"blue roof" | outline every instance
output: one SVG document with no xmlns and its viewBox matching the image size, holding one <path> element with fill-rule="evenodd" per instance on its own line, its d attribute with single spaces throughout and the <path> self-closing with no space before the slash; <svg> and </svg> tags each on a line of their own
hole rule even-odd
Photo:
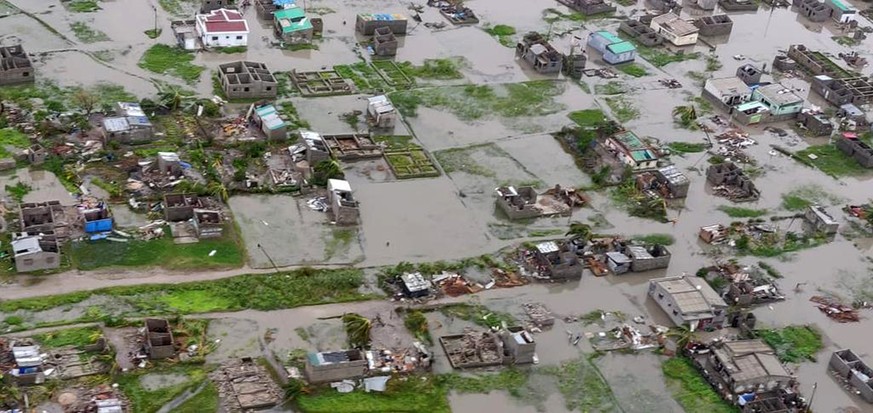
<svg viewBox="0 0 873 413">
<path fill-rule="evenodd" d="M 296 0 L 273 0 L 273 4 L 277 6 L 281 6 L 294 5 L 296 4 Z"/>
</svg>

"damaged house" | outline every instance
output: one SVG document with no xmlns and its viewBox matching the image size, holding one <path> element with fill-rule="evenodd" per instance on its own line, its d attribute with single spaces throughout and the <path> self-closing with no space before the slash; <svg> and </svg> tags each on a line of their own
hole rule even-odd
<svg viewBox="0 0 873 413">
<path fill-rule="evenodd" d="M 376 56 L 382 56 L 384 57 L 396 55 L 399 44 L 398 40 L 389 27 L 381 27 L 376 29 L 375 28 L 373 39 L 373 48 Z"/>
<path fill-rule="evenodd" d="M 319 383 L 332 382 L 350 379 L 358 379 L 362 378 L 366 375 L 368 367 L 368 363 L 363 351 L 359 350 L 343 350 L 339 351 L 314 353 L 309 353 L 306 358 L 305 367 L 305 376 L 310 383 Z"/>
<path fill-rule="evenodd" d="M 560 73 L 562 65 L 562 56 L 542 35 L 536 32 L 529 32 L 516 44 L 516 55 L 524 60 L 529 64 L 539 73 Z"/>
<path fill-rule="evenodd" d="M 29 203 L 23 203 L 19 205 L 19 220 L 21 231 L 28 233 L 37 234 L 42 233 L 47 234 L 52 233 L 62 240 L 67 238 L 70 234 L 71 226 L 76 217 L 69 217 L 66 212 L 67 208 L 61 205 L 59 201 L 47 201 L 49 202 Z"/>
<path fill-rule="evenodd" d="M 43 366 L 43 359 L 40 347 L 29 340 L 13 341 L 10 346 L 15 366 L 9 371 L 9 375 L 12 376 L 16 384 L 21 385 L 30 385 L 41 384 L 45 382 L 45 374 Z"/>
<path fill-rule="evenodd" d="M 535 352 L 536 344 L 531 333 L 522 327 L 506 327 L 498 332 L 465 330 L 463 334 L 443 336 L 438 338 L 452 367 L 458 369 L 484 367 L 502 365 L 511 365 L 537 363 L 538 358 Z"/>
<path fill-rule="evenodd" d="M 664 39 L 660 36 L 649 26 L 638 20 L 629 19 L 622 21 L 618 30 L 630 36 L 635 40 L 645 46 L 652 47 L 662 44 Z M 617 39 L 616 43 L 620 42 L 622 39 Z"/>
<path fill-rule="evenodd" d="M 285 42 L 292 45 L 301 44 L 307 44 L 311 43 L 314 35 L 313 19 L 307 17 L 303 9 L 295 6 L 274 11 L 273 14 L 273 21 L 276 35 Z"/>
<path fill-rule="evenodd" d="M 655 32 L 663 37 L 667 41 L 676 46 L 684 46 L 697 44 L 699 30 L 694 24 L 682 19 L 677 15 L 673 13 L 666 13 L 655 17 L 651 21 L 650 26 Z"/>
<path fill-rule="evenodd" d="M 211 380 L 217 385 L 222 402 L 222 411 L 233 412 L 249 412 L 268 408 L 278 405 L 282 400 L 282 391 L 274 381 L 267 368 L 250 357 L 244 357 L 242 359 L 224 364 L 209 375 Z"/>
<path fill-rule="evenodd" d="M 736 76 L 741 80 L 748 86 L 759 84 L 763 73 L 763 71 L 757 67 L 751 64 L 747 63 L 742 65 L 738 68 L 736 72 Z"/>
<path fill-rule="evenodd" d="M 516 188 L 512 186 L 497 188 L 495 191 L 497 195 L 496 204 L 507 216 L 511 220 L 533 218 L 543 216 L 565 215 L 570 213 L 573 207 L 584 205 L 585 199 L 573 188 L 562 188 L 559 184 L 541 194 L 538 194 L 533 187 L 527 186 Z"/>
<path fill-rule="evenodd" d="M 700 329 L 721 328 L 726 318 L 726 311 L 728 306 L 718 293 L 712 289 L 704 279 L 693 276 L 676 276 L 653 279 L 649 281 L 648 295 L 653 299 L 676 326 L 688 325 L 692 331 Z"/>
<path fill-rule="evenodd" d="M 707 79 L 704 84 L 702 96 L 712 103 L 718 108 L 733 113 L 734 107 L 750 101 L 752 92 L 748 85 L 736 76 L 712 79 Z"/>
<path fill-rule="evenodd" d="M 618 275 L 630 272 L 642 272 L 659 269 L 663 269 L 668 267 L 671 259 L 671 254 L 666 247 L 659 245 L 651 245 L 645 246 L 620 243 L 616 243 L 616 250 L 605 253 L 603 258 L 606 265 L 614 274 Z"/>
<path fill-rule="evenodd" d="M 817 22 L 815 23 L 825 22 L 830 17 L 831 9 L 821 1 L 817 0 L 792 0 L 792 6 L 796 7 L 799 14 L 805 17 L 811 22 Z"/>
<path fill-rule="evenodd" d="M 371 126 L 371 127 L 383 129 L 391 129 L 395 127 L 397 120 L 397 111 L 389 99 L 384 95 L 381 95 L 368 98 L 367 114 L 368 122 Z"/>
<path fill-rule="evenodd" d="M 576 248 L 573 243 L 562 241 L 549 241 L 536 244 L 533 253 L 532 263 L 535 267 L 533 276 L 536 278 L 553 281 L 558 281 L 577 280 L 581 279 L 584 268 L 576 253 Z"/>
<path fill-rule="evenodd" d="M 32 64 L 27 54 L 21 45 L 15 45 L 13 46 L 0 46 L 0 86 L 30 83 L 34 82 L 34 77 Z"/>
<path fill-rule="evenodd" d="M 844 134 L 844 136 L 836 141 L 836 145 L 843 153 L 852 158 L 862 166 L 866 168 L 873 168 L 873 149 L 855 135 Z"/>
<path fill-rule="evenodd" d="M 726 197 L 735 202 L 741 202 L 757 200 L 760 194 L 751 179 L 747 177 L 741 168 L 732 162 L 725 162 L 711 165 L 707 169 L 707 180 L 713 187 L 713 191 L 718 195 Z"/>
<path fill-rule="evenodd" d="M 56 236 L 50 231 L 45 233 L 26 233 L 14 234 L 11 244 L 15 266 L 17 272 L 28 272 L 60 268 L 60 248 Z"/>
<path fill-rule="evenodd" d="M 811 84 L 811 90 L 822 97 L 830 103 L 836 106 L 841 106 L 847 104 L 863 105 L 873 101 L 873 84 L 865 77 L 850 77 L 836 78 L 826 75 L 818 75 L 813 77 Z"/>
<path fill-rule="evenodd" d="M 735 306 L 746 307 L 784 300 L 785 296 L 780 291 L 777 285 L 773 283 L 767 278 L 763 276 L 758 272 L 752 273 L 746 271 L 742 271 L 735 266 L 723 266 L 718 268 L 718 276 L 730 281 L 724 296 L 728 302 Z"/>
<path fill-rule="evenodd" d="M 706 16 L 693 20 L 693 24 L 699 29 L 699 35 L 708 37 L 713 36 L 725 36 L 731 33 L 733 25 L 731 18 L 725 14 L 720 15 Z"/>
<path fill-rule="evenodd" d="M 635 60 L 636 54 L 636 48 L 631 42 L 623 40 L 608 31 L 602 30 L 590 34 L 588 38 L 587 44 L 602 54 L 602 59 L 609 64 L 619 64 Z M 648 38 L 648 36 L 641 36 L 641 38 Z"/>
<path fill-rule="evenodd" d="M 814 136 L 830 136 L 834 130 L 834 126 L 826 114 L 810 109 L 803 109 L 797 118 L 797 124 Z"/>
<path fill-rule="evenodd" d="M 690 185 L 690 180 L 674 165 L 669 165 L 650 172 L 645 172 L 641 173 L 636 176 L 637 188 L 645 192 L 652 192 L 658 196 L 667 199 L 686 198 Z"/>
<path fill-rule="evenodd" d="M 509 364 L 513 365 L 522 364 L 529 364 L 537 362 L 536 348 L 536 344 L 531 333 L 522 327 L 508 327 L 502 330 L 498 334 L 503 344 L 504 352 L 504 364 Z"/>
<path fill-rule="evenodd" d="M 198 196 L 194 194 L 166 194 L 164 197 L 164 216 L 166 221 L 171 222 L 187 221 L 194 217 L 194 208 L 198 209 L 204 207 Z"/>
<path fill-rule="evenodd" d="M 556 0 L 560 3 L 575 11 L 587 16 L 605 13 L 612 13 L 616 11 L 616 7 L 610 3 L 603 0 Z"/>
<path fill-rule="evenodd" d="M 761 339 L 739 340 L 713 344 L 710 348 L 711 352 L 696 357 L 695 361 L 700 364 L 707 375 L 708 381 L 722 394 L 728 396 L 733 403 L 743 405 L 747 400 L 739 401 L 749 393 L 757 395 L 754 399 L 762 400 L 770 398 L 781 390 L 794 392 L 797 382 L 791 373 L 781 364 L 773 349 Z"/>
<path fill-rule="evenodd" d="M 271 99 L 277 96 L 278 83 L 276 79 L 263 63 L 244 61 L 238 61 L 219 65 L 218 74 L 222 89 L 227 99 Z"/>
<path fill-rule="evenodd" d="M 621 131 L 608 138 L 605 143 L 606 147 L 623 163 L 635 170 L 639 170 L 656 168 L 658 163 L 658 155 L 634 133 L 630 131 Z"/>
<path fill-rule="evenodd" d="M 359 216 L 359 205 L 352 195 L 352 190 L 348 181 L 335 179 L 329 179 L 327 187 L 328 191 L 328 199 L 332 216 L 337 225 L 353 225 L 357 223 Z"/>
<path fill-rule="evenodd" d="M 819 233 L 827 235 L 833 235 L 837 233 L 840 224 L 827 212 L 823 206 L 819 205 L 810 205 L 806 210 L 804 214 L 804 221 L 814 233 Z"/>
<path fill-rule="evenodd" d="M 82 221 L 85 233 L 90 234 L 111 231 L 113 226 L 113 218 L 108 206 L 105 202 L 96 200 L 88 200 L 77 206 Z"/>
<path fill-rule="evenodd" d="M 869 403 L 873 403 L 873 371 L 852 349 L 844 349 L 833 352 L 828 366 L 836 372 L 837 377 L 841 378 L 851 386 L 863 400 Z"/>
<path fill-rule="evenodd" d="M 102 124 L 103 138 L 106 143 L 116 141 L 125 144 L 132 144 L 146 142 L 153 140 L 154 136 L 154 127 L 138 103 L 118 102 L 116 108 L 116 117 L 107 117 L 102 120 Z"/>
<path fill-rule="evenodd" d="M 285 121 L 280 117 L 279 113 L 273 105 L 265 105 L 254 109 L 254 124 L 258 127 L 268 140 L 283 140 L 287 138 L 287 127 Z"/>
<path fill-rule="evenodd" d="M 408 20 L 404 15 L 395 13 L 376 13 L 374 14 L 358 14 L 356 17 L 356 31 L 360 34 L 366 36 L 374 36 L 376 28 L 388 27 L 394 35 L 405 35 L 407 31 Z"/>
<path fill-rule="evenodd" d="M 169 322 L 165 319 L 159 319 L 149 318 L 144 320 L 145 342 L 144 346 L 146 353 L 150 359 L 163 359 L 173 357 L 176 351 L 172 332 Z"/>
</svg>

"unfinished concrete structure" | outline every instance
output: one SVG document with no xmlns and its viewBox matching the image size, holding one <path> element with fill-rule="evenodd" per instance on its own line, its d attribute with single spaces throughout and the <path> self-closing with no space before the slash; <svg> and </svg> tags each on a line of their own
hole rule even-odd
<svg viewBox="0 0 873 413">
<path fill-rule="evenodd" d="M 321 135 L 315 132 L 304 130 L 299 131 L 301 143 L 305 145 L 306 149 L 306 160 L 309 166 L 313 167 L 319 163 L 331 159 L 331 155 L 329 149 Z"/>
<path fill-rule="evenodd" d="M 395 13 L 378 13 L 374 14 L 358 14 L 356 18 L 356 31 L 362 35 L 367 36 L 371 36 L 375 34 L 375 29 L 382 27 L 388 27 L 394 35 L 405 35 L 407 31 L 407 26 L 408 20 L 404 15 Z"/>
<path fill-rule="evenodd" d="M 741 168 L 732 162 L 725 162 L 711 165 L 707 169 L 707 181 L 714 187 L 724 187 L 728 198 L 737 202 L 757 200 L 760 194 L 751 179 L 745 174 Z"/>
<path fill-rule="evenodd" d="M 249 356 L 244 358 L 223 364 L 217 369 L 209 374 L 211 380 L 219 389 L 219 394 L 223 402 L 222 406 L 226 408 L 228 412 L 250 412 L 268 408 L 278 405 L 282 400 L 282 392 L 280 387 L 276 384 L 267 368 Z"/>
<path fill-rule="evenodd" d="M 721 8 L 726 11 L 757 11 L 759 6 L 757 1 L 751 0 L 719 0 L 718 3 Z"/>
<path fill-rule="evenodd" d="M 540 34 L 536 32 L 529 32 L 516 44 L 516 56 L 521 58 L 534 68 L 534 70 L 540 73 L 560 73 L 563 58 L 560 53 Z"/>
<path fill-rule="evenodd" d="M 823 206 L 819 205 L 810 205 L 804 213 L 804 219 L 806 223 L 811 229 L 814 232 L 830 235 L 836 234 L 840 224 L 827 212 Z"/>
<path fill-rule="evenodd" d="M 181 48 L 185 50 L 196 50 L 200 48 L 199 39 L 196 29 L 196 20 L 178 20 L 176 21 L 172 21 L 170 26 L 177 44 Z"/>
<path fill-rule="evenodd" d="M 37 166 L 43 164 L 49 152 L 39 144 L 34 144 L 29 147 L 26 151 L 27 157 L 28 162 L 32 165 Z"/>
<path fill-rule="evenodd" d="M 588 16 L 605 13 L 612 13 L 616 11 L 616 7 L 610 3 L 603 0 L 556 0 L 560 3 L 570 8 L 571 9 Z"/>
<path fill-rule="evenodd" d="M 705 16 L 694 20 L 693 23 L 699 30 L 699 36 L 725 36 L 730 34 L 733 26 L 733 22 L 728 15 L 724 14 L 719 15 Z"/>
<path fill-rule="evenodd" d="M 396 55 L 399 43 L 397 38 L 390 29 L 390 27 L 380 27 L 374 30 L 373 43 L 373 48 L 376 56 L 392 56 Z"/>
<path fill-rule="evenodd" d="M 866 168 L 873 168 L 873 148 L 872 148 L 856 136 L 843 136 L 842 138 L 837 140 L 836 143 L 837 148 L 847 155 L 851 157 L 862 166 Z"/>
<path fill-rule="evenodd" d="M 357 223 L 360 214 L 358 201 L 354 200 L 351 187 L 347 180 L 329 179 L 327 187 L 328 191 L 328 199 L 332 216 L 337 225 L 353 225 Z"/>
<path fill-rule="evenodd" d="M 202 203 L 197 195 L 193 194 L 184 194 L 175 193 L 164 195 L 164 216 L 166 221 L 171 222 L 177 222 L 191 220 L 194 216 L 194 208 L 199 209 L 203 207 Z"/>
<path fill-rule="evenodd" d="M 393 129 L 396 124 L 398 116 L 397 111 L 391 101 L 384 95 L 380 95 L 368 98 L 367 113 L 368 124 L 373 128 L 386 129 Z"/>
<path fill-rule="evenodd" d="M 709 79 L 705 80 L 702 96 L 713 104 L 717 108 L 730 112 L 733 107 L 749 101 L 751 99 L 752 91 L 742 80 L 737 77 L 732 76 L 723 78 Z"/>
<path fill-rule="evenodd" d="M 818 23 L 826 21 L 831 16 L 831 9 L 819 0 L 792 0 L 792 5 L 797 8 L 797 12 L 807 18 L 809 21 Z"/>
<path fill-rule="evenodd" d="M 660 36 L 649 26 L 637 20 L 628 19 L 621 22 L 618 30 L 632 37 L 636 41 L 645 46 L 651 47 L 659 45 L 663 43 L 664 39 Z"/>
<path fill-rule="evenodd" d="M 690 184 L 690 180 L 672 164 L 653 171 L 649 171 L 638 174 L 635 178 L 636 180 L 637 188 L 650 194 L 655 194 L 660 197 L 665 199 L 686 198 Z"/>
<path fill-rule="evenodd" d="M 535 362 L 536 357 L 536 344 L 532 335 L 524 327 L 508 327 L 499 332 L 498 335 L 502 341 L 505 355 L 504 360 L 504 364 L 530 364 Z"/>
<path fill-rule="evenodd" d="M 439 341 L 451 365 L 455 369 L 474 368 L 501 365 L 504 361 L 504 354 L 503 341 L 494 333 L 490 331 L 467 331 L 463 334 L 442 336 Z"/>
<path fill-rule="evenodd" d="M 60 250 L 58 241 L 53 232 L 50 231 L 45 233 L 20 233 L 14 234 L 11 243 L 15 267 L 17 272 L 28 272 L 55 269 L 60 267 Z"/>
<path fill-rule="evenodd" d="M 645 246 L 631 245 L 624 248 L 623 253 L 631 259 L 630 271 L 635 272 L 642 272 L 660 269 L 664 269 L 668 267 L 672 256 L 668 249 L 662 245 L 653 245 Z"/>
<path fill-rule="evenodd" d="M 873 85 L 868 78 L 860 76 L 847 77 L 836 79 L 826 75 L 818 75 L 813 77 L 811 84 L 811 90 L 821 96 L 830 103 L 836 106 L 841 106 L 845 104 L 863 105 L 873 101 Z"/>
<path fill-rule="evenodd" d="M 796 70 L 798 66 L 797 62 L 793 59 L 783 54 L 777 54 L 774 58 L 773 65 L 772 65 L 774 69 L 779 71 L 788 72 Z"/>
<path fill-rule="evenodd" d="M 320 135 L 331 155 L 337 159 L 350 161 L 364 159 L 375 159 L 383 157 L 383 147 L 375 142 L 369 135 L 357 134 Z"/>
<path fill-rule="evenodd" d="M 496 190 L 498 196 L 496 202 L 499 208 L 508 216 L 510 220 L 534 218 L 540 216 L 542 212 L 536 207 L 537 194 L 536 190 L 530 186 L 526 186 L 517 188 L 511 186 L 498 188 Z"/>
<path fill-rule="evenodd" d="M 273 21 L 273 14 L 278 8 L 274 0 L 254 0 L 254 7 L 256 11 L 257 17 L 262 20 L 269 21 Z"/>
<path fill-rule="evenodd" d="M 307 356 L 304 369 L 307 380 L 311 383 L 319 383 L 332 382 L 350 379 L 359 379 L 366 375 L 368 368 L 368 363 L 364 354 L 361 350 L 343 350 L 330 352 L 310 353 Z"/>
<path fill-rule="evenodd" d="M 150 359 L 163 359 L 173 357 L 176 351 L 173 337 L 169 322 L 165 319 L 159 319 L 149 318 L 144 321 L 145 327 L 145 349 Z"/>
<path fill-rule="evenodd" d="M 855 76 L 835 63 L 821 52 L 810 50 L 804 45 L 791 45 L 786 55 L 798 65 L 813 76 L 824 75 L 839 79 Z"/>
<path fill-rule="evenodd" d="M 157 172 L 163 175 L 181 176 L 182 170 L 181 160 L 178 154 L 174 152 L 158 152 L 156 159 L 157 159 Z"/>
<path fill-rule="evenodd" d="M 650 295 L 676 326 L 687 325 L 693 330 L 711 328 L 720 328 L 724 323 L 728 306 L 704 279 L 692 276 L 676 276 L 653 279 L 649 281 L 648 295 Z"/>
<path fill-rule="evenodd" d="M 238 61 L 219 65 L 218 74 L 222 89 L 225 95 L 228 99 L 271 99 L 277 96 L 278 83 L 276 79 L 264 63 L 245 61 Z"/>
<path fill-rule="evenodd" d="M 35 78 L 31 61 L 21 45 L 0 47 L 0 86 L 29 83 L 33 83 Z"/>
<path fill-rule="evenodd" d="M 748 393 L 755 393 L 772 392 L 778 390 L 794 390 L 796 383 L 795 379 L 780 362 L 772 348 L 760 339 L 730 341 L 715 344 L 710 348 L 711 352 L 695 359 L 710 375 L 706 378 L 718 389 L 724 389 L 729 393 L 732 402 L 737 403 L 739 396 Z"/>
<path fill-rule="evenodd" d="M 682 9 L 681 3 L 674 0 L 646 0 L 646 2 L 651 8 L 653 10 L 659 13 L 665 13 L 670 12 L 680 14 Z"/>
<path fill-rule="evenodd" d="M 736 73 L 736 77 L 743 81 L 746 85 L 751 86 L 760 83 L 761 78 L 763 71 L 755 66 L 751 64 L 747 63 L 742 65 L 737 69 Z"/>
<path fill-rule="evenodd" d="M 68 232 L 70 223 L 67 219 L 64 208 L 59 201 L 46 201 L 48 202 L 28 203 L 23 203 L 19 205 L 19 219 L 21 231 L 29 233 L 55 233 L 59 236 L 61 232 Z"/>
<path fill-rule="evenodd" d="M 351 84 L 334 70 L 299 72 L 295 69 L 291 73 L 291 79 L 294 84 L 300 91 L 303 96 L 311 97 L 314 96 L 325 96 L 351 94 L 354 90 Z"/>
<path fill-rule="evenodd" d="M 820 112 L 809 109 L 805 109 L 797 116 L 797 123 L 805 130 L 813 136 L 827 136 L 831 135 L 834 129 L 833 123 L 828 119 L 827 115 Z"/>
<path fill-rule="evenodd" d="M 842 349 L 833 353 L 829 362 L 829 367 L 835 371 L 839 377 L 850 385 L 854 389 L 861 398 L 869 403 L 873 403 L 873 371 L 852 349 Z"/>
<path fill-rule="evenodd" d="M 536 244 L 533 253 L 534 253 L 533 262 L 535 266 L 535 278 L 543 279 L 553 281 L 580 280 L 584 269 L 576 253 L 574 244 L 564 241 L 549 241 Z"/>
<path fill-rule="evenodd" d="M 223 232 L 223 225 L 221 221 L 221 216 L 218 211 L 199 209 L 194 209 L 193 225 L 198 238 L 200 239 L 209 238 L 217 238 L 222 236 Z"/>
</svg>

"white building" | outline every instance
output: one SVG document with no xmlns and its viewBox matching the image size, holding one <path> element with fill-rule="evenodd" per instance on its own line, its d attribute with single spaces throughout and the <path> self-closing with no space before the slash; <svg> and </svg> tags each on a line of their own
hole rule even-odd
<svg viewBox="0 0 873 413">
<path fill-rule="evenodd" d="M 696 26 L 673 13 L 666 13 L 661 15 L 654 17 L 651 22 L 650 26 L 654 31 L 662 36 L 669 42 L 676 46 L 683 46 L 697 44 L 699 30 Z"/>
<path fill-rule="evenodd" d="M 711 328 L 721 328 L 726 318 L 726 313 L 728 306 L 718 293 L 703 279 L 695 276 L 677 276 L 652 279 L 650 279 L 648 293 L 676 326 L 687 325 L 692 330 Z"/>
<path fill-rule="evenodd" d="M 205 47 L 222 47 L 247 46 L 247 39 L 249 32 L 249 28 L 247 22 L 238 11 L 225 9 L 219 9 L 206 14 L 201 14 L 196 16 L 196 30 L 198 36 Z"/>
</svg>

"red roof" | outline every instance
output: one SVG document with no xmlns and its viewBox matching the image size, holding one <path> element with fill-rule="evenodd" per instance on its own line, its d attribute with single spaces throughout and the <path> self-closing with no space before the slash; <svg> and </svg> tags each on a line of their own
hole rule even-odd
<svg viewBox="0 0 873 413">
<path fill-rule="evenodd" d="M 208 33 L 235 32 L 248 32 L 248 27 L 246 21 L 241 14 L 232 10 L 221 9 L 212 11 L 209 15 L 202 15 L 198 16 L 198 20 L 202 20 Z"/>
</svg>

